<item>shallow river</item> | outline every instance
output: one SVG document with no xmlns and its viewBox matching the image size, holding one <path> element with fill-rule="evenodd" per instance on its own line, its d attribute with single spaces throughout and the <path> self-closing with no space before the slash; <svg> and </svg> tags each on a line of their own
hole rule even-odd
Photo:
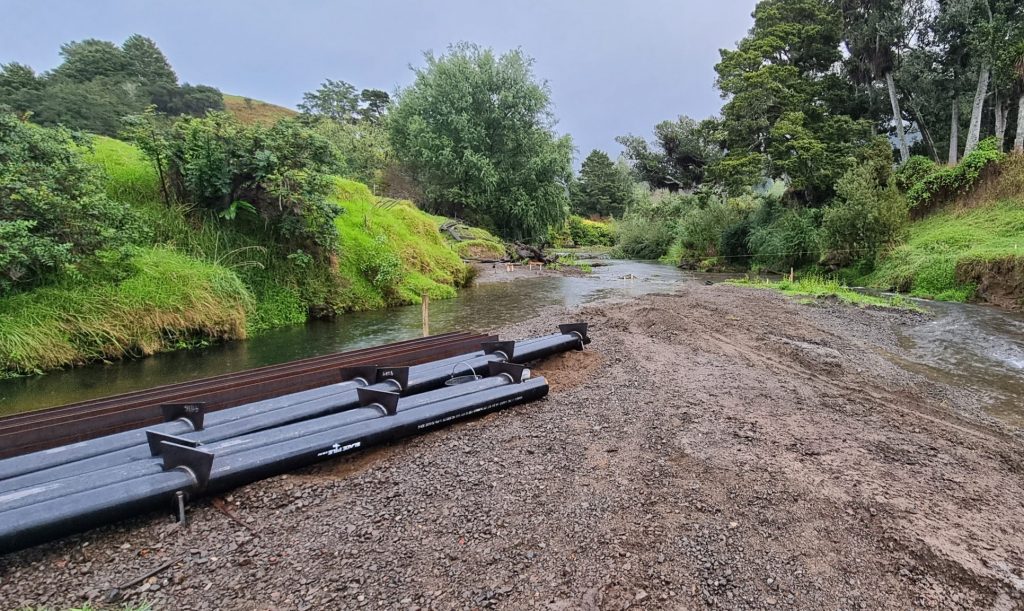
<svg viewBox="0 0 1024 611">
<path fill-rule="evenodd" d="M 167 353 L 144 359 L 61 371 L 33 378 L 0 381 L 0 415 L 36 409 L 340 351 L 417 337 L 421 333 L 420 306 L 409 306 L 380 311 L 347 314 L 331 322 L 318 322 L 275 330 L 250 340 L 217 345 L 201 350 Z M 903 364 L 941 381 L 978 388 L 990 396 L 992 413 L 1024 427 L 1024 409 L 1019 404 L 1024 395 L 1024 317 L 987 307 L 927 302 L 923 304 L 937 315 L 933 321 L 909 329 L 901 339 L 909 360 Z M 587 277 L 541 277 L 487 284 L 462 291 L 456 299 L 431 303 L 431 333 L 496 326 L 528 320 L 542 308 L 553 305 L 572 306 L 608 297 L 622 297 L 669 291 L 678 283 L 722 277 L 693 274 L 660 264 L 629 261 L 611 261 Z"/>
</svg>

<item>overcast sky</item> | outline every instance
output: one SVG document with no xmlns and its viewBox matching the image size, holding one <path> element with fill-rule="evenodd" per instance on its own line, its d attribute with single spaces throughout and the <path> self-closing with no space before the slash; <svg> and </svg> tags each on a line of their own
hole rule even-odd
<svg viewBox="0 0 1024 611">
<path fill-rule="evenodd" d="M 158 3 L 140 0 L 0 0 L 0 63 L 19 60 L 42 72 L 59 64 L 58 46 L 65 41 L 97 38 L 119 42 L 136 32 L 153 38 L 168 57 L 182 81 L 213 85 L 226 92 L 295 107 L 304 91 L 314 89 L 326 78 L 348 81 L 360 88 L 394 89 L 411 83 L 410 65 L 421 65 L 423 50 L 443 51 L 451 42 L 466 40 L 502 51 L 519 47 L 536 60 L 536 74 L 549 82 L 560 132 L 572 134 L 580 158 L 596 147 L 617 154 L 616 136 L 627 133 L 649 135 L 654 123 L 685 113 L 698 119 L 717 113 L 722 101 L 713 85 L 718 48 L 731 47 L 750 28 L 754 0 L 513 0 L 371 0 L 349 1 L 275 0 L 182 0 Z"/>
</svg>

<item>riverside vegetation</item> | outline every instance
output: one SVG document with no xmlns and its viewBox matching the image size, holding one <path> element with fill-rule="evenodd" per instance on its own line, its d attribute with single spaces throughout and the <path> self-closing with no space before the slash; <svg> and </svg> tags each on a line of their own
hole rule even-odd
<svg viewBox="0 0 1024 611">
<path fill-rule="evenodd" d="M 830 287 L 861 284 L 939 299 L 980 300 L 1017 308 L 1024 298 L 1020 248 L 1024 196 L 1024 5 L 1006 0 L 835 2 L 828 0 L 762 0 L 755 5 L 753 27 L 715 66 L 724 103 L 719 116 L 698 120 L 683 116 L 656 124 L 653 140 L 630 134 L 617 139 L 624 152 L 616 159 L 595 149 L 574 174 L 572 138 L 557 132 L 548 86 L 533 74 L 533 61 L 520 50 L 502 54 L 466 42 L 438 54 L 428 53 L 398 96 L 332 79 L 304 95 L 296 111 L 182 82 L 154 42 L 136 34 L 121 44 L 89 39 L 61 46 L 61 65 L 42 74 L 18 62 L 0 66 L 0 371 L 6 375 L 236 338 L 318 317 L 451 295 L 473 275 L 462 259 L 500 259 L 505 239 L 578 252 L 578 247 L 608 248 L 613 256 L 665 261 L 697 270 L 797 271 Z M 457 219 L 469 239 L 451 243 L 437 231 L 449 219 Z M 563 263 L 586 267 L 570 255 Z"/>
</svg>

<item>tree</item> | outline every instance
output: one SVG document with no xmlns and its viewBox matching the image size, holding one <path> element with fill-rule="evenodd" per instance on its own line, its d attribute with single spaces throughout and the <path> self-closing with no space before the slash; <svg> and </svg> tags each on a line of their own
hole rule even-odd
<svg viewBox="0 0 1024 611">
<path fill-rule="evenodd" d="M 171 136 L 166 117 L 158 114 L 154 105 L 150 106 L 142 114 L 125 117 L 123 121 L 124 127 L 120 135 L 125 139 L 136 144 L 151 161 L 156 169 L 164 203 L 169 205 L 172 200 L 168 185 L 168 154 Z"/>
<path fill-rule="evenodd" d="M 45 84 L 28 65 L 13 62 L 0 65 L 0 106 L 6 106 L 19 113 L 23 113 L 32 109 L 38 102 L 38 97 Z"/>
<path fill-rule="evenodd" d="M 1015 72 L 1018 78 L 1018 88 L 1020 92 L 1018 99 L 1018 112 L 1016 130 L 1016 134 L 1013 150 L 1019 153 L 1024 153 L 1024 45 L 1021 45 L 1019 52 L 1019 58 L 1015 65 Z"/>
<path fill-rule="evenodd" d="M 147 87 L 159 84 L 174 86 L 178 83 L 177 76 L 171 67 L 166 57 L 153 40 L 135 33 L 122 44 L 122 50 L 128 65 L 128 71 L 138 82 Z"/>
<path fill-rule="evenodd" d="M 102 77 L 107 77 L 124 80 L 131 76 L 131 66 L 128 58 L 121 48 L 112 42 L 93 39 L 64 43 L 59 51 L 64 62 L 53 71 L 53 77 L 79 83 L 89 82 Z"/>
<path fill-rule="evenodd" d="M 463 43 L 453 46 L 443 55 L 425 54 L 426 67 L 415 69 L 415 83 L 401 93 L 389 117 L 389 130 L 396 155 L 424 188 L 429 209 L 450 214 L 462 214 L 510 239 L 542 240 L 548 227 L 559 223 L 567 216 L 567 187 L 571 178 L 572 143 L 568 136 L 556 137 L 547 86 L 533 77 L 532 60 L 517 50 L 500 56 L 473 44 Z"/>
<path fill-rule="evenodd" d="M 848 114 L 857 111 L 855 88 L 834 69 L 842 58 L 839 46 L 843 31 L 841 14 L 833 3 L 822 0 L 764 0 L 757 5 L 753 14 L 755 22 L 747 37 L 741 40 L 735 50 L 721 50 L 721 61 L 714 67 L 718 75 L 717 85 L 727 100 L 722 110 L 723 139 L 727 153 L 714 171 L 716 178 L 734 186 L 740 181 L 723 170 L 734 169 L 742 172 L 741 178 L 752 178 L 752 169 L 763 168 L 769 177 L 787 179 L 795 186 L 790 190 L 794 197 L 819 206 L 832 197 L 835 174 L 841 175 L 854 161 L 844 152 L 865 138 L 857 117 Z M 811 159 L 791 159 L 801 151 L 815 153 Z M 843 125 L 855 128 L 846 134 L 838 127 Z M 825 168 L 821 163 L 840 163 Z"/>
<path fill-rule="evenodd" d="M 114 253 L 128 247 L 138 235 L 138 224 L 128 208 L 106 197 L 97 168 L 81 159 L 82 142 L 76 142 L 68 130 L 43 128 L 20 120 L 10 113 L 0 113 L 0 295 L 35 285 L 76 265 L 101 250 Z"/>
<path fill-rule="evenodd" d="M 120 47 L 110 42 L 91 39 L 62 45 L 61 52 L 63 63 L 51 72 L 37 77 L 30 67 L 12 63 L 0 67 L 0 103 L 20 113 L 31 113 L 33 120 L 44 125 L 60 125 L 106 135 L 117 135 L 121 118 L 141 111 L 152 103 L 161 113 L 201 115 L 210 110 L 223 110 L 223 96 L 219 90 L 205 85 L 178 85 L 176 75 L 163 54 L 152 40 L 136 34 L 128 38 Z"/>
<path fill-rule="evenodd" d="M 376 89 L 363 89 L 360 94 L 360 102 L 363 104 L 359 111 L 360 118 L 364 121 L 376 123 L 382 119 L 391 103 L 391 99 L 388 93 L 384 91 Z"/>
<path fill-rule="evenodd" d="M 572 207 L 574 212 L 584 215 L 613 216 L 620 218 L 633 200 L 633 184 L 628 172 L 616 165 L 605 152 L 594 149 L 582 163 L 579 178 L 572 192 Z"/>
<path fill-rule="evenodd" d="M 655 140 L 650 144 L 642 137 L 631 135 L 617 137 L 616 141 L 624 147 L 626 157 L 631 163 L 636 177 L 656 189 L 668 189 L 673 192 L 682 189 L 689 189 L 702 183 L 707 166 L 719 159 L 722 154 L 720 147 L 713 140 L 713 133 L 717 124 L 710 119 L 700 123 L 686 116 L 681 116 L 675 121 L 661 121 L 654 128 Z"/>
<path fill-rule="evenodd" d="M 885 82 L 892 111 L 892 123 L 896 131 L 901 163 L 905 163 L 910 157 L 910 153 L 894 75 L 899 66 L 901 56 L 910 47 L 910 40 L 916 32 L 923 13 L 923 2 L 919 0 L 905 2 L 894 0 L 842 0 L 845 28 L 845 42 L 850 55 L 848 66 L 852 65 L 851 73 L 855 81 L 861 81 L 869 85 L 880 79 Z"/>
<path fill-rule="evenodd" d="M 43 125 L 52 126 L 61 125 L 73 129 L 111 136 L 116 136 L 121 126 L 121 118 L 129 114 L 141 111 L 145 106 L 144 100 L 136 97 L 123 83 L 111 77 L 95 79 L 84 84 L 63 80 L 50 83 L 38 97 L 31 111 L 33 120 Z"/>
<path fill-rule="evenodd" d="M 382 183 L 384 174 L 393 159 L 393 155 L 386 128 L 377 121 L 366 120 L 355 123 L 340 123 L 333 121 L 319 121 L 315 127 L 316 131 L 329 140 L 336 150 L 344 168 L 341 173 L 345 177 L 354 179 L 374 187 Z"/>
<path fill-rule="evenodd" d="M 360 98 L 355 87 L 347 82 L 328 79 L 315 91 L 303 93 L 303 100 L 298 106 L 299 110 L 306 114 L 324 117 L 340 122 L 353 122 L 358 119 L 359 104 Z"/>
</svg>

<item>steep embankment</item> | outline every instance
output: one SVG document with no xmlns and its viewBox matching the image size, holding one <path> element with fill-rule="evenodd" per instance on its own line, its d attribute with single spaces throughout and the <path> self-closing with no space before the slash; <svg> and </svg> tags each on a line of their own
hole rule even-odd
<svg viewBox="0 0 1024 611">
<path fill-rule="evenodd" d="M 437 229 L 444 219 L 423 213 L 410 202 L 376 199 L 364 184 L 338 178 L 335 199 L 344 212 L 337 219 L 340 257 L 325 265 L 299 253 L 284 252 L 252 219 L 247 224 L 208 217 L 186 206 L 163 204 L 156 172 L 135 146 L 113 139 L 98 136 L 85 157 L 103 170 L 108 196 L 132 205 L 147 237 L 128 258 L 107 257 L 83 269 L 71 270 L 59 282 L 0 299 L 0 376 L 25 374 L 97 360 L 139 356 L 216 341 L 239 339 L 276 327 L 340 313 L 417 302 L 424 293 L 436 299 L 452 297 L 470 278 L 470 270 Z"/>
<path fill-rule="evenodd" d="M 909 226 L 908 240 L 884 257 L 875 273 L 868 278 L 871 285 L 910 293 L 915 296 L 954 301 L 976 300 L 1012 308 L 1024 307 L 1024 157 L 1014 156 L 1002 162 L 996 173 L 969 194 Z"/>
</svg>

